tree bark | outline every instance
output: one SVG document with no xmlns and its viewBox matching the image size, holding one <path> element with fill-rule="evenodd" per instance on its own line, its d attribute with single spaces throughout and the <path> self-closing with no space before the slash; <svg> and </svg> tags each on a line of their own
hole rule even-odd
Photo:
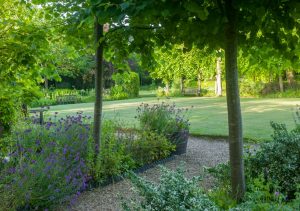
<svg viewBox="0 0 300 211">
<path fill-rule="evenodd" d="M 184 81 L 183 77 L 180 77 L 180 89 L 182 96 L 184 93 Z"/>
<path fill-rule="evenodd" d="M 284 90 L 283 82 L 282 75 L 283 74 L 279 73 L 279 84 L 280 92 L 283 92 Z"/>
<path fill-rule="evenodd" d="M 221 76 L 222 72 L 221 67 L 221 59 L 219 56 L 217 59 L 217 63 L 216 72 L 217 70 L 216 79 L 216 91 L 215 89 L 216 96 L 222 96 L 222 85 Z"/>
<path fill-rule="evenodd" d="M 47 77 L 45 77 L 44 80 L 44 85 L 46 90 L 48 91 L 49 86 L 49 82 Z"/>
<path fill-rule="evenodd" d="M 225 32 L 225 58 L 226 80 L 226 90 L 227 104 L 228 116 L 229 138 L 230 163 L 231 171 L 231 176 L 232 194 L 234 198 L 240 201 L 244 195 L 245 191 L 245 178 L 244 173 L 243 150 L 242 120 L 240 104 L 238 81 L 237 58 L 237 12 L 234 7 L 234 0 L 225 0 L 225 6 L 226 14 L 228 21 L 226 25 Z"/>
<path fill-rule="evenodd" d="M 96 53 L 95 58 L 96 62 L 95 79 L 95 92 L 96 98 L 94 108 L 94 122 L 93 135 L 94 139 L 95 147 L 94 163 L 96 164 L 96 162 L 98 155 L 100 151 L 101 141 L 101 134 L 102 112 L 102 108 L 103 80 L 103 51 L 104 43 L 102 39 L 103 39 L 103 25 L 99 24 L 98 19 L 99 18 L 95 17 L 95 27 L 94 25 L 95 35 Z"/>
<path fill-rule="evenodd" d="M 286 77 L 289 85 L 291 88 L 294 82 L 294 75 L 293 70 L 286 70 Z"/>
<path fill-rule="evenodd" d="M 165 87 L 165 92 L 166 96 L 169 96 L 170 88 L 169 86 L 169 82 L 166 82 Z"/>
</svg>

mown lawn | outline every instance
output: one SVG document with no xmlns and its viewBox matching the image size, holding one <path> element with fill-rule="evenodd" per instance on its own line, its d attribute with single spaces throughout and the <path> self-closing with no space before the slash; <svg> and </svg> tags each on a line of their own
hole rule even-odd
<svg viewBox="0 0 300 211">
<path fill-rule="evenodd" d="M 168 99 L 164 98 L 159 99 L 155 97 L 146 97 L 141 98 L 117 101 L 105 101 L 103 109 L 105 119 L 113 119 L 122 121 L 123 125 L 134 126 L 138 126 L 136 119 L 134 118 L 136 114 L 136 109 L 142 102 L 151 104 L 156 103 L 163 102 L 175 103 L 178 107 L 191 109 L 188 113 L 191 124 L 191 133 L 195 135 L 212 136 L 228 136 L 226 101 L 225 97 L 218 98 L 208 97 L 185 97 Z M 300 99 L 266 99 L 244 98 L 241 101 L 243 119 L 244 137 L 248 139 L 259 141 L 264 140 L 270 140 L 270 135 L 272 134 L 272 130 L 270 126 L 270 121 L 273 121 L 286 124 L 289 128 L 294 128 L 293 110 L 297 104 L 300 104 Z M 67 115 L 74 114 L 79 111 L 83 111 L 86 115 L 93 115 L 93 103 L 85 103 L 81 104 L 75 104 L 52 106 L 49 113 L 51 117 L 56 111 L 60 117 Z"/>
</svg>

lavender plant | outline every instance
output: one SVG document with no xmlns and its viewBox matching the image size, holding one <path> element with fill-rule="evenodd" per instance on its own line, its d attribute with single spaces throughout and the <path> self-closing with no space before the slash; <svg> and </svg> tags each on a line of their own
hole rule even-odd
<svg viewBox="0 0 300 211">
<path fill-rule="evenodd" d="M 0 205 L 0 210 L 13 209 L 30 209 L 39 210 L 47 208 L 51 208 L 56 204 L 66 201 L 73 203 L 80 192 L 86 189 L 89 178 L 87 163 L 88 153 L 88 141 L 90 137 L 90 126 L 83 123 L 84 118 L 80 113 L 75 116 L 70 116 L 61 119 L 54 123 L 49 122 L 44 126 L 28 124 L 24 124 L 14 131 L 12 135 L 13 144 L 9 156 L 9 161 L 3 161 L 4 166 L 0 174 L 0 197 L 8 199 L 4 203 Z"/>
</svg>

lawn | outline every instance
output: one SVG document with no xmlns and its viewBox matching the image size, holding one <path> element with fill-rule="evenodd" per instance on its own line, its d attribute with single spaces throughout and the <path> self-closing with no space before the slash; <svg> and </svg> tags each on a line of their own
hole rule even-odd
<svg viewBox="0 0 300 211">
<path fill-rule="evenodd" d="M 186 97 L 166 99 L 164 98 L 159 99 L 154 97 L 143 97 L 143 98 L 115 101 L 108 101 L 104 102 L 103 113 L 104 119 L 113 119 L 122 121 L 123 125 L 134 126 L 138 126 L 135 119 L 136 109 L 142 102 L 151 104 L 161 102 L 175 103 L 178 107 L 191 109 L 189 110 L 188 115 L 190 119 L 191 127 L 190 132 L 195 135 L 210 136 L 228 136 L 226 101 L 225 97 L 216 98 L 210 97 Z M 270 140 L 272 132 L 270 125 L 270 121 L 273 121 L 286 124 L 289 128 L 294 128 L 293 111 L 296 104 L 300 104 L 300 100 L 296 98 L 292 99 L 268 99 L 242 98 L 241 103 L 243 118 L 244 137 L 248 139 L 259 141 L 264 140 Z M 60 117 L 67 115 L 73 114 L 79 111 L 83 111 L 86 115 L 93 115 L 93 103 L 85 103 L 81 104 L 75 104 L 52 106 L 49 113 L 51 117 L 56 111 Z"/>
</svg>

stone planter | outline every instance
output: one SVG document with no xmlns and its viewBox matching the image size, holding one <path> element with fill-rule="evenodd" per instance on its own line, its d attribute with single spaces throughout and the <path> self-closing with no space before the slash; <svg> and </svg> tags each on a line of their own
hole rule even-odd
<svg viewBox="0 0 300 211">
<path fill-rule="evenodd" d="M 172 143 L 176 144 L 176 148 L 174 152 L 171 153 L 174 155 L 180 155 L 186 153 L 188 139 L 189 135 L 189 131 L 187 130 L 184 130 L 177 132 L 172 135 L 170 139 Z"/>
</svg>

